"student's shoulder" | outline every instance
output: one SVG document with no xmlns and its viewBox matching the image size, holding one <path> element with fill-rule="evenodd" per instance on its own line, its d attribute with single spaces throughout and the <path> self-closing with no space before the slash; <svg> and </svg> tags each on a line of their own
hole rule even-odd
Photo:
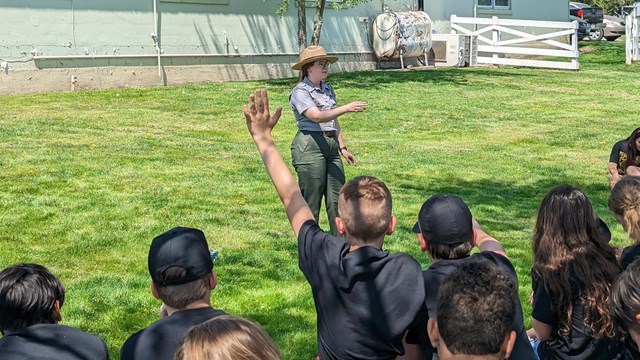
<svg viewBox="0 0 640 360">
<path fill-rule="evenodd" d="M 316 243 L 324 242 L 332 244 L 342 244 L 346 242 L 344 240 L 331 235 L 324 232 L 319 226 L 317 222 L 313 219 L 309 219 L 302 224 L 299 231 L 298 236 L 298 241 L 303 242 L 312 241 Z"/>
<path fill-rule="evenodd" d="M 501 254 L 491 251 L 482 251 L 471 256 L 472 259 L 476 258 L 477 259 L 482 259 L 490 261 L 495 264 L 499 267 L 513 275 L 517 274 L 513 265 L 509 259 Z"/>
<path fill-rule="evenodd" d="M 64 325 L 56 325 L 58 333 L 63 334 L 66 336 L 73 337 L 80 340 L 81 339 L 84 341 L 103 343 L 103 339 L 97 335 L 90 333 L 88 333 L 76 328 Z"/>
<path fill-rule="evenodd" d="M 120 352 L 120 356 L 121 360 L 132 359 L 135 351 L 136 345 L 138 342 L 140 337 L 144 332 L 148 328 L 144 328 L 130 335 L 125 341 L 121 347 Z"/>
<path fill-rule="evenodd" d="M 628 146 L 627 140 L 625 139 L 619 141 L 614 144 L 613 149 L 614 151 L 618 150 L 619 151 L 626 151 Z"/>
<path fill-rule="evenodd" d="M 17 357 L 10 356 L 6 359 L 22 359 L 21 355 L 26 358 L 44 358 L 42 357 L 61 359 L 91 358 L 92 359 L 108 359 L 108 353 L 106 344 L 103 339 L 94 334 L 88 333 L 76 328 L 63 325 L 53 324 L 37 324 L 4 337 L 0 342 L 0 353 L 6 354 L 9 353 L 13 354 Z M 76 353 L 77 356 L 70 356 L 71 353 Z M 5 356 L 0 357 L 4 360 Z"/>
<path fill-rule="evenodd" d="M 625 247 L 622 252 L 620 259 L 621 264 L 623 268 L 623 270 L 627 268 L 635 259 L 636 257 L 640 257 L 640 244 L 635 244 L 628 247 Z"/>
<path fill-rule="evenodd" d="M 422 275 L 422 268 L 419 262 L 412 256 L 408 254 L 399 252 L 401 253 L 390 253 L 389 257 L 391 261 L 389 263 L 392 267 L 396 267 L 405 271 L 408 273 L 416 273 Z"/>
</svg>

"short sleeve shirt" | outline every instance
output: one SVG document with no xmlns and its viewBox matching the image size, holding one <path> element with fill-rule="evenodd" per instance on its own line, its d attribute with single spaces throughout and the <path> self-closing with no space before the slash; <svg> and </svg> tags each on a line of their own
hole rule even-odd
<svg viewBox="0 0 640 360">
<path fill-rule="evenodd" d="M 622 359 L 624 352 L 624 344 L 617 339 L 612 339 L 605 337 L 599 340 L 594 340 L 591 336 L 591 331 L 584 323 L 585 315 L 583 306 L 580 300 L 581 289 L 576 280 L 572 279 L 573 300 L 572 319 L 572 327 L 568 335 L 560 332 L 559 321 L 554 314 L 552 300 L 545 288 L 543 281 L 536 276 L 532 276 L 532 283 L 534 291 L 532 317 L 538 321 L 550 325 L 552 329 L 550 338 L 540 344 L 538 348 L 539 359 L 566 360 L 607 360 Z"/>
<path fill-rule="evenodd" d="M 615 144 L 610 155 L 609 162 L 617 164 L 617 170 L 620 175 L 624 175 L 626 172 L 623 166 L 628 157 L 627 153 L 628 149 L 628 144 L 627 140 L 621 140 Z M 640 166 L 640 156 L 636 156 L 633 160 L 632 164 L 635 166 Z"/>
<path fill-rule="evenodd" d="M 321 82 L 320 87 L 316 87 L 306 76 L 303 80 L 294 87 L 290 95 L 289 101 L 295 117 L 298 128 L 303 131 L 312 131 L 317 132 L 338 130 L 334 119 L 330 120 L 326 122 L 318 123 L 306 118 L 305 113 L 309 108 L 316 107 L 321 111 L 333 109 L 337 107 L 336 96 L 332 86 L 325 82 Z"/>
<path fill-rule="evenodd" d="M 13 332 L 6 332 L 4 337 L 0 341 L 0 360 L 30 360 L 34 359 L 45 360 L 109 360 L 106 344 L 99 337 L 68 326 L 53 324 L 38 324 Z"/>
<path fill-rule="evenodd" d="M 620 259 L 621 265 L 624 271 L 637 257 L 640 257 L 640 244 L 635 244 L 628 247 L 624 248 Z"/>
<path fill-rule="evenodd" d="M 182 338 L 191 326 L 199 324 L 215 317 L 226 314 L 222 311 L 209 307 L 177 311 L 171 315 L 160 319 L 152 324 L 148 327 L 130 336 L 121 348 L 120 355 L 121 360 L 144 360 L 148 359 L 161 360 L 173 360 L 173 356 L 177 349 Z"/>
<path fill-rule="evenodd" d="M 425 301 L 428 309 L 429 317 L 436 319 L 437 299 L 439 289 L 445 277 L 453 271 L 461 264 L 468 261 L 489 261 L 495 264 L 511 276 L 515 282 L 517 287 L 518 281 L 516 271 L 508 258 L 494 252 L 489 251 L 485 251 L 461 259 L 449 260 L 440 260 L 431 265 L 427 270 L 423 271 L 424 285 L 426 294 Z M 522 309 L 519 297 L 516 301 L 516 316 L 511 329 L 516 332 L 516 341 L 512 352 L 511 359 L 528 360 L 534 360 L 535 358 L 524 326 Z"/>
<path fill-rule="evenodd" d="M 319 356 L 322 360 L 345 359 L 392 359 L 404 353 L 402 338 L 409 330 L 408 337 L 426 339 L 426 329 L 427 313 L 424 301 L 424 292 L 421 267 L 411 256 L 402 253 L 392 254 L 387 251 L 370 246 L 364 246 L 349 252 L 349 246 L 344 240 L 322 232 L 315 221 L 309 220 L 302 225 L 298 237 L 299 266 L 311 286 L 316 308 Z"/>
</svg>

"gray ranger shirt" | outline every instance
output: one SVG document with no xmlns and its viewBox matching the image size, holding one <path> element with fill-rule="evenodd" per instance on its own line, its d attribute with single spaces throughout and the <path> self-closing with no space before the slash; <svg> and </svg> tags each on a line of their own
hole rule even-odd
<svg viewBox="0 0 640 360">
<path fill-rule="evenodd" d="M 303 80 L 294 87 L 289 97 L 290 105 L 294 113 L 299 130 L 320 132 L 321 131 L 329 131 L 338 130 L 334 119 L 330 120 L 326 122 L 320 123 L 315 122 L 307 118 L 303 113 L 310 108 L 315 107 L 322 111 L 337 108 L 336 96 L 332 86 L 325 82 L 321 82 L 320 87 L 316 87 L 306 76 Z"/>
</svg>

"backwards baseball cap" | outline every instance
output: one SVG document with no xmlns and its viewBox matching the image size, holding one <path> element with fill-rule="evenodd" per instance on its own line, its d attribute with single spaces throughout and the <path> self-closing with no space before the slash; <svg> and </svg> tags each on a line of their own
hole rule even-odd
<svg viewBox="0 0 640 360">
<path fill-rule="evenodd" d="M 413 230 L 416 233 L 421 233 L 429 243 L 436 244 L 434 243 L 453 245 L 472 241 L 473 235 L 472 215 L 469 209 L 462 199 L 455 195 L 443 194 L 437 194 L 430 197 L 421 207 L 418 217 L 418 222 L 414 225 Z"/>
<path fill-rule="evenodd" d="M 158 236 L 153 240 L 149 251 L 148 260 L 148 264 L 149 272 L 154 283 L 159 287 L 184 284 L 198 279 L 211 272 L 213 268 L 213 263 L 206 239 L 204 234 L 201 230 L 183 227 L 176 227 Z M 185 276 L 177 279 L 165 279 L 165 271 L 172 267 L 178 267 L 184 269 L 186 272 Z"/>
</svg>

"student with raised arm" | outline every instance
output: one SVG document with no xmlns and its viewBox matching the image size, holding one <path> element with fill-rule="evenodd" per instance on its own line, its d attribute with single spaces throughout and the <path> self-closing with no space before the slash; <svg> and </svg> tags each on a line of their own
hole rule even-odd
<svg viewBox="0 0 640 360">
<path fill-rule="evenodd" d="M 282 202 L 298 243 L 299 266 L 312 289 L 317 315 L 318 352 L 321 360 L 340 359 L 393 359 L 406 353 L 403 342 L 417 344 L 426 340 L 426 312 L 421 266 L 407 254 L 392 254 L 382 249 L 385 235 L 389 235 L 395 230 L 396 220 L 392 213 L 392 201 L 390 192 L 384 183 L 376 178 L 363 176 L 349 181 L 340 192 L 336 225 L 338 232 L 344 239 L 328 235 L 320 229 L 295 180 L 275 146 L 271 133 L 281 114 L 281 107 L 270 116 L 267 91 L 256 90 L 249 98 L 249 103 L 243 107 L 247 126 Z M 420 355 L 413 351 L 422 347 L 411 345 L 412 355 Z"/>
<path fill-rule="evenodd" d="M 423 272 L 426 295 L 425 299 L 430 319 L 437 319 L 437 310 L 439 290 L 446 276 L 453 272 L 457 267 L 470 262 L 485 262 L 497 265 L 517 286 L 518 282 L 516 271 L 507 256 L 505 250 L 499 242 L 484 231 L 473 217 L 468 207 L 460 197 L 449 194 L 435 194 L 425 201 L 418 214 L 418 219 L 413 229 L 416 233 L 422 250 L 427 254 L 433 264 Z M 514 334 L 513 350 L 511 355 L 513 359 L 524 360 L 531 360 L 535 359 L 524 325 L 522 307 L 516 292 L 512 300 L 514 317 L 510 327 Z M 471 255 L 471 251 L 475 245 L 481 252 Z M 482 333 L 485 329 L 478 323 L 477 330 Z M 435 360 L 439 352 L 433 349 Z"/>
</svg>

